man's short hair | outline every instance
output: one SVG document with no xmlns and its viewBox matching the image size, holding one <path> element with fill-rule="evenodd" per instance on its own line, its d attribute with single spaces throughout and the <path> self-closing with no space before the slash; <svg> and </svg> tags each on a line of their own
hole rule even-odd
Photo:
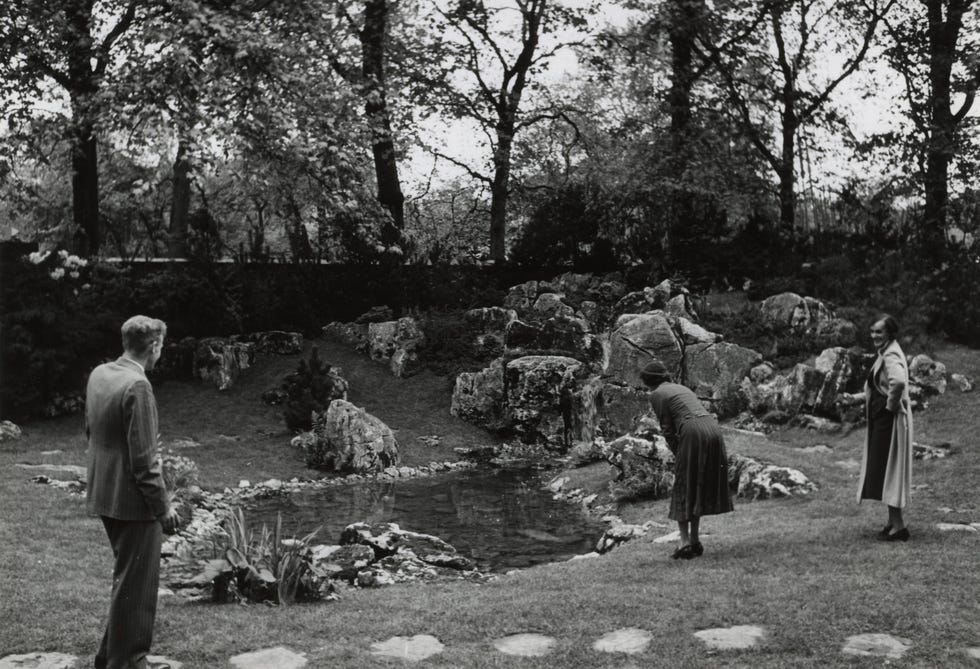
<svg viewBox="0 0 980 669">
<path fill-rule="evenodd" d="M 141 356 L 147 353 L 154 342 L 165 337 L 167 329 L 166 324 L 161 320 L 141 315 L 137 315 L 128 319 L 121 327 L 122 340 L 123 348 L 128 352 Z"/>
</svg>

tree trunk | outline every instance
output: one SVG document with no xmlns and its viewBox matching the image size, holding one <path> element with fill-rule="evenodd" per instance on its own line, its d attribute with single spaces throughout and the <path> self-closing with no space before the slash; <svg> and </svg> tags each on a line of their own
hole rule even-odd
<svg viewBox="0 0 980 669">
<path fill-rule="evenodd" d="M 692 61 L 697 18 L 702 0 L 673 0 L 670 11 L 669 37 L 671 46 L 671 82 L 668 98 L 670 117 L 670 157 L 666 166 L 666 180 L 675 184 L 669 191 L 669 204 L 662 238 L 663 264 L 668 267 L 673 260 L 674 242 L 682 226 L 690 224 L 692 214 L 686 186 L 686 177 L 690 162 L 691 91 L 694 79 Z"/>
<path fill-rule="evenodd" d="M 91 123 L 85 120 L 76 121 L 73 133 L 71 150 L 73 219 L 76 233 L 81 233 L 82 242 L 74 244 L 75 250 L 89 256 L 98 254 L 101 243 L 97 142 Z"/>
<path fill-rule="evenodd" d="M 794 238 L 796 233 L 795 226 L 795 145 L 796 131 L 799 126 L 796 114 L 796 93 L 794 84 L 792 80 L 786 80 L 784 84 L 782 95 L 783 110 L 781 124 L 781 138 L 782 146 L 781 157 L 777 170 L 779 185 L 780 222 L 782 228 Z"/>
<path fill-rule="evenodd" d="M 497 263 L 503 263 L 506 258 L 506 211 L 509 195 L 509 180 L 511 168 L 511 155 L 513 139 L 513 122 L 498 124 L 497 135 L 497 146 L 494 156 L 494 174 L 491 186 L 490 237 L 490 259 Z"/>
<path fill-rule="evenodd" d="M 367 0 L 365 4 L 365 23 L 360 35 L 362 50 L 362 72 L 364 79 L 365 110 L 372 136 L 372 150 L 378 188 L 378 201 L 391 212 L 394 229 L 387 228 L 382 231 L 382 239 L 388 245 L 397 243 L 404 225 L 404 196 L 400 187 L 397 162 L 386 96 L 385 71 L 385 36 L 388 7 L 385 0 Z"/>
<path fill-rule="evenodd" d="M 84 234 L 84 243 L 75 249 L 89 255 L 97 255 L 101 242 L 97 141 L 93 124 L 95 99 L 98 86 L 92 67 L 94 53 L 90 28 L 93 0 L 71 0 L 65 4 L 64 11 L 69 28 L 64 37 L 68 43 L 67 54 L 68 89 L 72 113 L 72 125 L 71 148 L 73 221 L 76 233 Z"/>
<path fill-rule="evenodd" d="M 191 165 L 187 155 L 186 146 L 184 140 L 179 140 L 177 155 L 173 167 L 173 188 L 171 206 L 168 247 L 170 258 L 182 258 L 187 256 L 187 233 L 191 194 L 191 188 L 190 173 Z"/>
<path fill-rule="evenodd" d="M 930 94 L 929 127 L 926 149 L 924 184 L 925 209 L 922 236 L 927 251 L 934 260 L 939 261 L 945 255 L 948 200 L 948 177 L 949 165 L 955 152 L 954 137 L 957 122 L 951 111 L 951 85 L 952 65 L 956 55 L 956 41 L 960 26 L 958 21 L 952 26 L 950 22 L 960 18 L 961 14 L 948 13 L 948 22 L 943 19 L 943 0 L 928 0 L 926 4 L 929 23 L 928 29 Z"/>
</svg>

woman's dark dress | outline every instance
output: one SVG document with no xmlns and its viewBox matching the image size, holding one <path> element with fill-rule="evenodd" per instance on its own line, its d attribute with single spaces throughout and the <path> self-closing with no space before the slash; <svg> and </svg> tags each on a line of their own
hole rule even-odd
<svg viewBox="0 0 980 669">
<path fill-rule="evenodd" d="M 886 409 L 887 397 L 879 391 L 873 378 L 869 378 L 867 405 L 868 435 L 868 447 L 866 471 L 861 498 L 881 501 L 894 423 L 894 415 Z"/>
<path fill-rule="evenodd" d="M 728 459 L 723 437 L 714 418 L 707 412 L 690 389 L 679 384 L 663 383 L 655 389 L 651 396 L 651 402 L 669 446 L 675 457 L 675 478 L 669 514 L 669 518 L 679 522 L 687 522 L 693 517 L 726 513 L 733 510 L 728 479 Z"/>
</svg>

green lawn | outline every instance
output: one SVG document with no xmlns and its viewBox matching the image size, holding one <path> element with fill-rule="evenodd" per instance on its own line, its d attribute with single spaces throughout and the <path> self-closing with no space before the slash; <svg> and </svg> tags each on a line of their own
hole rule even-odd
<svg viewBox="0 0 980 669">
<path fill-rule="evenodd" d="M 821 488 L 805 499 L 737 503 L 736 513 L 704 521 L 706 555 L 690 562 L 668 560 L 671 546 L 638 539 L 600 558 L 532 568 L 484 585 L 454 583 L 349 591 L 337 602 L 281 608 L 183 603 L 171 597 L 161 600 L 153 652 L 182 661 L 188 669 L 226 666 L 231 655 L 281 644 L 308 656 L 311 667 L 398 666 L 400 662 L 372 657 L 369 645 L 396 635 L 435 634 L 447 649 L 420 664 L 441 667 L 879 667 L 883 659 L 844 657 L 839 651 L 847 635 L 879 631 L 910 639 L 913 647 L 897 667 L 979 667 L 962 650 L 980 645 L 980 533 L 939 533 L 934 524 L 943 521 L 980 521 L 979 391 L 964 395 L 953 389 L 915 417 L 917 441 L 950 441 L 958 451 L 949 459 L 915 463 L 913 504 L 906 513 L 914 539 L 906 544 L 881 544 L 871 536 L 884 524 L 884 508 L 875 503 L 855 504 L 856 471 L 837 462 L 860 458 L 862 431 L 833 436 L 788 429 L 767 439 L 728 431 L 729 450 L 804 470 Z M 80 417 L 25 424 L 23 438 L 0 451 L 0 542 L 0 655 L 54 650 L 79 655 L 88 667 L 101 634 L 110 586 L 111 556 L 99 521 L 85 516 L 83 499 L 29 481 L 32 472 L 12 466 L 16 463 L 84 463 Z M 246 383 L 225 393 L 197 385 L 169 382 L 157 388 L 164 439 L 195 438 L 203 447 L 183 452 L 199 463 L 206 488 L 220 489 L 240 481 L 312 476 L 288 444 L 289 436 L 273 408 L 262 405 L 257 398 L 299 359 L 261 359 Z M 449 419 L 447 381 L 429 375 L 403 381 L 387 376 L 383 368 L 324 343 L 321 357 L 341 365 L 351 382 L 352 399 L 396 428 L 408 465 L 453 458 L 452 447 L 492 441 L 480 431 Z M 769 632 L 766 641 L 754 650 L 709 654 L 693 633 L 706 627 L 759 624 Z M 490 644 L 496 637 L 519 632 L 537 632 L 558 637 L 557 649 L 544 659 L 499 655 Z M 610 655 L 592 650 L 594 640 L 622 626 L 650 629 L 655 640 L 641 656 Z M 937 354 L 949 370 L 980 379 L 980 352 L 948 347 Z M 625 506 L 620 513 L 627 521 L 667 521 L 664 501 Z M 829 444 L 832 454 L 803 454 L 799 446 Z M 415 438 L 432 433 L 444 436 L 441 445 L 430 448 Z"/>
</svg>

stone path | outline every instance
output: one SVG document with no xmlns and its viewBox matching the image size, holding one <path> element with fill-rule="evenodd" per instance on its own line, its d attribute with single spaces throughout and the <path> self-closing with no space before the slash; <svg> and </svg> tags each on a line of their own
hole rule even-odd
<svg viewBox="0 0 980 669">
<path fill-rule="evenodd" d="M 424 633 L 412 636 L 397 636 L 370 644 L 371 655 L 413 662 L 418 662 L 442 653 L 446 647 L 435 637 Z M 737 651 L 754 648 L 766 640 L 768 633 L 765 628 L 755 625 L 737 625 L 732 627 L 706 629 L 694 633 L 695 637 L 702 641 L 710 652 Z M 910 640 L 883 633 L 865 633 L 847 637 L 841 649 L 843 655 L 883 658 L 887 661 L 901 659 L 913 646 Z M 279 646 L 239 654 L 229 659 L 229 664 L 236 669 L 301 669 L 309 663 L 304 654 Z M 524 657 L 544 657 L 553 652 L 560 641 L 556 638 L 533 632 L 523 632 L 498 638 L 490 642 L 496 651 L 506 655 Z M 646 651 L 653 640 L 653 632 L 639 628 L 627 627 L 604 634 L 591 645 L 598 652 L 637 655 Z M 79 658 L 68 654 L 38 652 L 0 657 L 0 669 L 80 669 Z M 962 657 L 980 662 L 980 646 L 961 648 Z M 182 663 L 162 656 L 148 656 L 151 662 L 167 662 L 172 669 L 182 669 Z"/>
<path fill-rule="evenodd" d="M 877 633 L 867 633 L 848 637 L 842 649 L 842 653 L 850 655 L 884 657 L 890 659 L 900 659 L 911 647 L 911 641 L 887 634 Z"/>
<path fill-rule="evenodd" d="M 505 654 L 529 657 L 538 657 L 547 655 L 553 650 L 556 641 L 553 637 L 532 633 L 522 633 L 501 638 L 494 641 L 493 646 L 500 652 Z"/>
<path fill-rule="evenodd" d="M 442 652 L 444 646 L 436 637 L 429 635 L 416 635 L 411 637 L 396 636 L 382 642 L 376 642 L 371 645 L 371 654 L 413 661 L 419 661 Z"/>
<path fill-rule="evenodd" d="M 694 635 L 706 644 L 711 650 L 740 650 L 754 647 L 765 638 L 766 634 L 765 630 L 759 626 L 749 625 L 742 625 L 728 628 L 716 628 L 704 630 L 695 633 Z"/>
</svg>

